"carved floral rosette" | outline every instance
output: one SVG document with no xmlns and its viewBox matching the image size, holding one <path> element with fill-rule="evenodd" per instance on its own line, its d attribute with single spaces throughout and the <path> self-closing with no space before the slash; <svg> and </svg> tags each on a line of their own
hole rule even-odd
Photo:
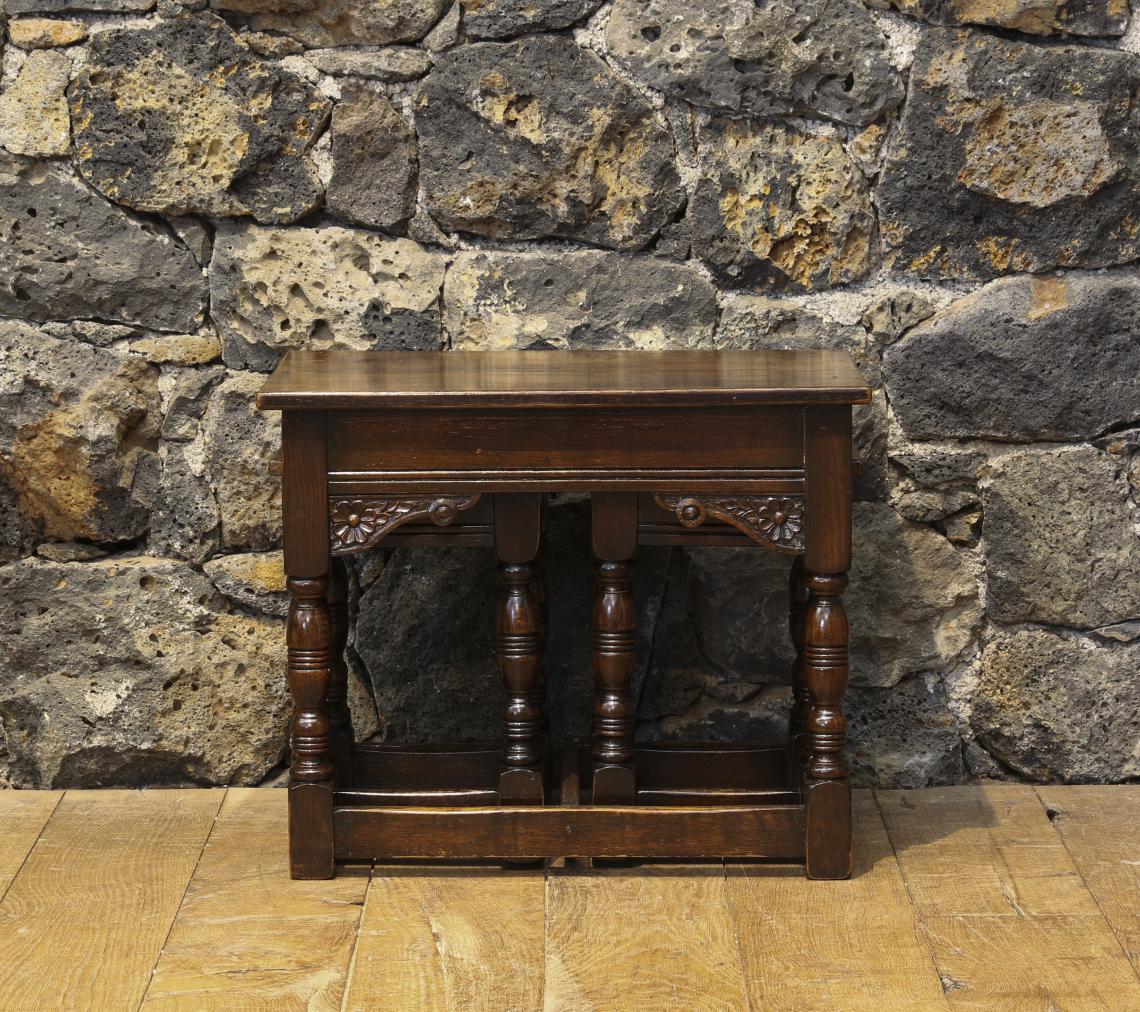
<svg viewBox="0 0 1140 1012">
<path fill-rule="evenodd" d="M 375 496 L 333 497 L 329 499 L 331 555 L 340 556 L 361 552 L 373 546 L 394 529 L 412 521 L 427 520 L 439 527 L 447 527 L 454 523 L 460 513 L 474 507 L 481 498 L 480 493 L 461 496 Z"/>
<path fill-rule="evenodd" d="M 700 496 L 666 493 L 659 493 L 654 496 L 657 505 L 674 513 L 680 525 L 690 529 L 700 527 L 710 517 L 724 522 L 736 528 L 758 544 L 777 551 L 795 554 L 802 552 L 804 547 L 804 500 L 802 496 L 789 495 L 777 496 L 728 496 L 708 495 Z"/>
</svg>

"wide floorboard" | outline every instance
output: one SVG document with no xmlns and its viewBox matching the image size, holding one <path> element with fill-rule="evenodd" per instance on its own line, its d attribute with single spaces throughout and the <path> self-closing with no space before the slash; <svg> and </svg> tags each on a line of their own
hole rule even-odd
<svg viewBox="0 0 1140 1012">
<path fill-rule="evenodd" d="M 275 789 L 0 792 L 0 1010 L 265 1009 L 709 1010 L 1140 1009 L 1140 787 L 1043 787 L 997 784 L 901 792 L 857 792 L 855 874 L 848 882 L 809 882 L 792 866 L 737 862 L 591 867 L 566 861 L 544 869 L 443 865 L 350 868 L 331 882 L 291 882 L 287 875 L 285 791 Z"/>
</svg>

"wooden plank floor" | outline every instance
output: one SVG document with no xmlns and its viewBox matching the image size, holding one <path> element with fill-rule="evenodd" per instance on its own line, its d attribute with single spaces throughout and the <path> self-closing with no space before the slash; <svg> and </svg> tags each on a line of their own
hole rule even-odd
<svg viewBox="0 0 1140 1012">
<path fill-rule="evenodd" d="M 573 865 L 545 870 L 438 866 L 348 869 L 333 882 L 291 882 L 287 876 L 284 791 L 266 788 L 206 791 L 0 792 L 0 1010 L 246 1009 L 553 1010 L 876 1009 L 1140 1010 L 1140 788 L 993 785 L 908 792 L 857 792 L 855 876 L 846 883 L 805 882 L 798 867 L 748 864 L 655 865 L 591 870 Z"/>
</svg>

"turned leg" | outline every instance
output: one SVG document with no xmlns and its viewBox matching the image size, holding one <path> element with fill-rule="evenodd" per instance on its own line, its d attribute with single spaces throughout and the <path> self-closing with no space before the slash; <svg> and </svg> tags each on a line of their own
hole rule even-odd
<svg viewBox="0 0 1140 1012">
<path fill-rule="evenodd" d="M 290 844 L 292 877 L 311 879 L 333 877 L 332 801 L 334 784 L 334 768 L 330 751 L 330 722 L 326 699 L 330 683 L 332 629 L 326 598 L 328 579 L 324 577 L 308 579 L 290 577 L 287 582 L 291 600 L 287 630 L 289 684 L 293 702 L 291 733 L 292 761 L 290 771 Z"/>
<path fill-rule="evenodd" d="M 500 804 L 542 804 L 544 800 L 545 721 L 542 706 L 543 677 L 541 659 L 543 634 L 541 601 L 535 591 L 538 578 L 535 563 L 540 537 L 540 495 L 502 495 L 496 497 L 495 537 L 503 585 L 497 616 L 496 653 L 505 693 L 503 713 L 504 733 L 504 764 L 499 781 Z"/>
<path fill-rule="evenodd" d="M 329 609 L 330 568 L 324 412 L 284 411 L 282 421 L 283 475 L 282 487 L 284 562 L 291 607 L 287 625 L 288 677 L 293 704 L 291 727 L 292 758 L 289 789 L 289 832 L 291 876 L 298 879 L 330 879 L 335 871 L 333 814 L 334 764 L 330 749 L 331 724 L 327 699 L 332 678 L 333 621 Z"/>
<path fill-rule="evenodd" d="M 347 699 L 348 675 L 345 653 L 347 638 L 347 592 L 345 567 L 342 560 L 334 559 L 331 565 L 327 598 L 331 632 L 331 671 L 326 699 L 330 724 L 330 752 L 338 786 L 350 786 L 352 782 L 352 755 L 354 736 Z"/>
<path fill-rule="evenodd" d="M 803 641 L 805 613 L 809 591 L 804 580 L 803 561 L 801 556 L 796 556 L 792 567 L 789 582 L 789 622 L 791 636 L 796 654 L 792 667 L 792 705 L 789 723 L 789 733 L 793 754 L 795 770 L 798 776 L 802 772 L 806 756 L 804 736 L 810 704 L 810 697 L 804 677 L 803 666 L 804 645 Z"/>
<path fill-rule="evenodd" d="M 637 532 L 636 495 L 624 493 L 595 493 L 592 497 L 592 540 L 596 566 L 593 648 L 595 680 L 595 712 L 593 742 L 593 803 L 598 804 L 633 804 L 636 800 L 635 755 L 634 739 L 636 706 L 631 689 L 635 665 L 636 625 L 631 579 Z"/>
<path fill-rule="evenodd" d="M 806 498 L 803 579 L 808 595 L 804 616 L 802 671 L 809 698 L 803 751 L 803 790 L 806 807 L 805 868 L 809 878 L 832 879 L 848 877 L 851 870 L 851 793 L 844 755 L 846 724 L 842 706 L 848 675 L 848 623 L 841 597 L 846 585 L 851 552 L 851 456 L 850 407 L 833 406 L 808 409 L 805 426 Z"/>
<path fill-rule="evenodd" d="M 813 781 L 845 780 L 848 772 L 844 755 L 846 727 L 842 704 L 848 676 L 848 623 L 841 595 L 847 584 L 846 574 L 809 574 L 805 580 L 810 594 L 805 617 L 804 672 L 809 689 L 810 703 L 806 727 L 808 747 L 806 774 Z"/>
</svg>

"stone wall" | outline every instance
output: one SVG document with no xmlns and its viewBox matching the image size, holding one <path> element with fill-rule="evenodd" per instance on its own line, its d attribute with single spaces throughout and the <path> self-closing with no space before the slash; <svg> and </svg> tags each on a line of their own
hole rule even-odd
<svg viewBox="0 0 1140 1012">
<path fill-rule="evenodd" d="M 876 391 L 856 420 L 864 468 L 854 512 L 852 754 L 861 781 L 911 786 L 989 776 L 1105 782 L 1140 777 L 1140 105 L 1140 33 L 1129 34 L 1126 0 L 756 0 L 192 0 L 5 0 L 0 122 L 0 782 L 18 786 L 258 782 L 281 763 L 285 739 L 279 498 L 264 465 L 278 443 L 276 419 L 253 410 L 253 394 L 286 348 L 751 348 L 823 345 L 851 350 Z M 784 560 L 760 552 L 655 550 L 639 557 L 641 736 L 749 737 L 781 727 L 788 703 Z M 406 738 L 494 736 L 498 695 L 490 641 L 495 565 L 482 550 L 373 554 L 354 570 L 353 703 L 360 732 Z M 591 674 L 585 640 L 591 595 L 584 503 L 565 496 L 551 510 L 554 634 L 548 655 L 555 733 L 586 734 Z"/>
</svg>

